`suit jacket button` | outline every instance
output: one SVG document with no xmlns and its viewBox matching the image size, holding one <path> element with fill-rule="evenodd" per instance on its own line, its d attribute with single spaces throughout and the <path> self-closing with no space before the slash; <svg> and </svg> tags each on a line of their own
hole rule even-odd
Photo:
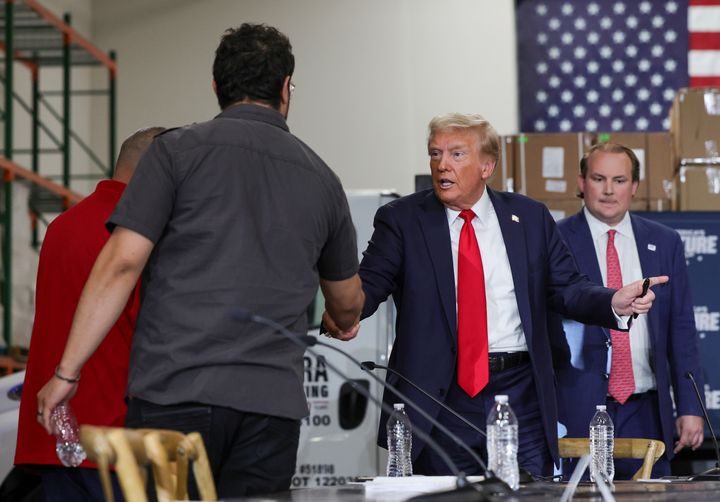
<svg viewBox="0 0 720 502">
<path fill-rule="evenodd" d="M 611 340 L 607 340 L 605 344 L 607 348 L 610 348 L 612 346 L 612 342 Z"/>
<path fill-rule="evenodd" d="M 607 380 L 609 379 L 609 374 L 607 373 L 603 373 L 603 378 Z"/>
</svg>

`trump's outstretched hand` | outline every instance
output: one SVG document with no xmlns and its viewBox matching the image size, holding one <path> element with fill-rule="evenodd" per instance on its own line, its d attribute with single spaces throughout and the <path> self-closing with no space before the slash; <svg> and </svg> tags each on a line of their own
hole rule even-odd
<svg viewBox="0 0 720 502">
<path fill-rule="evenodd" d="M 644 296 L 641 296 L 643 292 L 643 280 L 636 281 L 629 284 L 616 291 L 612 298 L 612 306 L 617 315 L 624 316 L 628 316 L 634 314 L 646 314 L 650 309 L 655 298 L 652 288 L 654 286 L 666 283 L 670 280 L 668 276 L 649 277 L 650 288 Z"/>
</svg>

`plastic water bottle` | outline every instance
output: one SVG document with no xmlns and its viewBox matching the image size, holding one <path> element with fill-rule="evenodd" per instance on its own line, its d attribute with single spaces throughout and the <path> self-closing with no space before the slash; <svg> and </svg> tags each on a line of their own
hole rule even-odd
<svg viewBox="0 0 720 502">
<path fill-rule="evenodd" d="M 613 458 L 614 440 L 614 425 L 610 417 L 606 411 L 606 405 L 597 405 L 595 414 L 590 423 L 590 433 L 589 431 L 591 460 L 590 467 L 590 479 L 594 481 L 596 475 L 604 475 L 607 482 L 613 481 L 615 471 Z"/>
<path fill-rule="evenodd" d="M 404 404 L 397 402 L 394 406 L 394 411 L 386 423 L 388 451 L 387 476 L 394 477 L 412 476 L 412 460 L 411 456 L 412 440 L 412 427 L 409 419 L 404 409 Z"/>
<path fill-rule="evenodd" d="M 63 465 L 67 467 L 77 467 L 85 460 L 86 454 L 80 442 L 78 425 L 77 420 L 73 411 L 69 404 L 61 404 L 54 409 L 51 414 L 51 421 L 54 434 L 56 438 L 56 454 Z"/>
<path fill-rule="evenodd" d="M 515 491 L 519 488 L 519 469 L 517 459 L 519 441 L 518 436 L 518 424 L 517 419 L 509 404 L 507 395 L 495 395 L 495 404 L 487 419 L 487 436 L 488 468 L 492 471 Z"/>
</svg>

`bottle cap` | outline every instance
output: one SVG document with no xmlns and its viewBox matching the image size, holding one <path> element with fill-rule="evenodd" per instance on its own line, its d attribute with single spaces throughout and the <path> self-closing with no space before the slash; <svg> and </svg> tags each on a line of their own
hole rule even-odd
<svg viewBox="0 0 720 502">
<path fill-rule="evenodd" d="M 497 403 L 504 404 L 508 403 L 508 395 L 496 395 L 495 398 L 495 402 Z"/>
<path fill-rule="evenodd" d="M 606 405 L 596 405 L 596 410 L 599 411 L 606 411 Z"/>
<path fill-rule="evenodd" d="M 396 410 L 404 410 L 404 403 L 394 403 L 393 408 Z"/>
</svg>

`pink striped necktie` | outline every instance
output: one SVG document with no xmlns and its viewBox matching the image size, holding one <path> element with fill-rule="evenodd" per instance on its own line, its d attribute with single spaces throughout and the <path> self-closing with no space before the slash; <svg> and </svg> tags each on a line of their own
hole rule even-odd
<svg viewBox="0 0 720 502">
<path fill-rule="evenodd" d="M 471 222 L 475 215 L 472 210 L 462 210 L 459 216 L 465 220 L 460 234 L 458 257 L 457 299 L 458 319 L 458 367 L 457 371 L 458 385 L 471 397 L 477 395 L 487 384 L 489 380 L 488 343 L 486 297 L 483 265 L 475 233 Z"/>
<path fill-rule="evenodd" d="M 610 330 L 612 346 L 612 359 L 608 390 L 609 394 L 621 404 L 624 404 L 635 389 L 635 383 L 633 373 L 629 332 Z M 606 256 L 607 260 L 607 288 L 620 289 L 623 285 L 620 264 L 614 242 L 616 230 L 608 230 L 608 236 Z"/>
</svg>

